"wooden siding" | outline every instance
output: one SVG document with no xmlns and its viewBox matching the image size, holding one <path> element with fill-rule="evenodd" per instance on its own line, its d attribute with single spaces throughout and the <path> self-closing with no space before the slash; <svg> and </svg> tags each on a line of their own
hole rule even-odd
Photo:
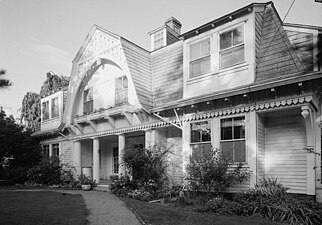
<svg viewBox="0 0 322 225">
<path fill-rule="evenodd" d="M 306 174 L 307 165 L 305 145 L 306 141 L 304 119 L 300 116 L 278 117 L 270 118 L 268 117 L 265 123 L 265 178 L 276 178 L 286 187 L 290 188 L 289 192 L 294 193 L 301 193 L 306 194 L 307 179 Z"/>
<path fill-rule="evenodd" d="M 154 106 L 160 106 L 165 103 L 182 99 L 183 95 L 183 51 L 182 42 L 179 42 L 167 47 L 151 53 L 152 87 Z"/>
<path fill-rule="evenodd" d="M 272 8 L 268 6 L 265 11 L 263 15 L 262 22 L 262 28 L 259 24 L 255 27 L 257 35 L 261 34 L 260 41 L 256 41 L 261 44 L 259 44 L 259 48 L 256 52 L 257 65 L 256 66 L 256 82 L 260 82 L 269 79 L 280 77 L 294 73 L 301 72 L 304 68 L 300 59 L 294 50 L 292 45 L 289 40 L 287 35 L 283 28 L 281 22 L 275 12 Z"/>
<path fill-rule="evenodd" d="M 168 34 L 166 36 L 167 40 L 166 38 L 167 45 L 173 44 L 174 43 L 178 41 L 179 41 L 178 37 L 177 37 L 167 30 L 166 33 Z"/>
<path fill-rule="evenodd" d="M 136 45 L 127 40 L 122 38 L 121 41 L 123 49 L 127 62 L 134 84 L 138 98 L 143 107 L 149 110 L 152 106 L 151 91 L 151 82 L 150 59 L 150 53 Z"/>
<path fill-rule="evenodd" d="M 261 40 L 262 33 L 263 17 L 264 12 L 257 12 L 255 15 L 255 54 L 256 60 L 255 58 L 256 63 L 258 63 Z"/>
<path fill-rule="evenodd" d="M 258 148 L 257 156 L 257 178 L 259 179 L 263 179 L 265 176 L 265 139 L 264 124 L 264 120 L 263 116 L 258 115 L 257 120 L 257 150 Z"/>
<path fill-rule="evenodd" d="M 70 141 L 63 141 L 61 142 L 60 143 L 60 159 L 62 164 L 68 167 L 73 165 L 72 152 L 72 142 Z"/>
<path fill-rule="evenodd" d="M 289 39 L 298 55 L 301 59 L 303 63 L 303 65 L 306 71 L 313 71 L 314 56 L 313 55 L 313 35 L 312 33 L 308 33 L 292 31 L 286 31 L 286 33 Z"/>
</svg>

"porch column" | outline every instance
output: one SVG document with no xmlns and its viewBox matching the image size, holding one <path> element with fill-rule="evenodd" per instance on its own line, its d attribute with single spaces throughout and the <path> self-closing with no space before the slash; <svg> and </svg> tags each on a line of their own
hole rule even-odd
<svg viewBox="0 0 322 225">
<path fill-rule="evenodd" d="M 99 168 L 100 168 L 99 161 L 100 163 L 99 156 L 99 140 L 98 138 L 94 138 L 93 141 L 93 180 L 95 180 L 97 184 L 98 182 L 99 184 L 100 179 Z"/>
<path fill-rule="evenodd" d="M 183 122 L 182 133 L 182 155 L 183 175 L 186 175 L 186 168 L 189 162 L 190 162 L 191 152 L 190 143 L 191 139 L 190 134 L 190 123 L 188 122 Z"/>
<path fill-rule="evenodd" d="M 249 170 L 251 171 L 250 178 L 250 187 L 254 187 L 257 181 L 257 119 L 257 115 L 256 111 L 250 111 L 246 116 L 246 126 L 248 126 L 248 127 L 246 135 L 246 139 L 247 147 L 246 145 L 247 150 L 246 151 L 248 155 L 248 160 Z"/>
<path fill-rule="evenodd" d="M 147 148 L 151 147 L 151 129 L 147 129 L 146 131 L 145 129 L 145 148 Z"/>
<path fill-rule="evenodd" d="M 118 144 L 119 158 L 118 156 L 119 160 L 119 175 L 123 175 L 124 177 L 125 173 L 125 169 L 123 165 L 122 164 L 122 159 L 124 154 L 125 148 L 125 135 L 123 134 L 119 134 L 118 137 Z"/>
<path fill-rule="evenodd" d="M 53 155 L 53 144 L 49 144 L 49 157 L 52 157 Z"/>
<path fill-rule="evenodd" d="M 73 145 L 74 165 L 76 172 L 76 176 L 79 175 L 81 175 L 81 143 L 80 141 L 77 141 L 73 142 Z"/>
</svg>

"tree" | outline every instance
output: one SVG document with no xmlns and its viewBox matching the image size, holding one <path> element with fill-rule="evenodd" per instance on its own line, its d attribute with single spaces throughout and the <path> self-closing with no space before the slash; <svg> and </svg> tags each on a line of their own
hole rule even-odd
<svg viewBox="0 0 322 225">
<path fill-rule="evenodd" d="M 38 141 L 30 136 L 31 132 L 30 130 L 26 130 L 21 126 L 16 124 L 14 118 L 11 116 L 8 117 L 5 112 L 1 108 L 0 113 L 0 175 L 1 179 L 14 179 L 14 182 L 24 181 L 27 177 L 26 176 L 27 170 L 39 162 L 40 158 L 41 148 Z"/>
<path fill-rule="evenodd" d="M 24 97 L 22 103 L 21 118 L 20 116 L 21 121 L 24 121 L 27 128 L 32 130 L 33 131 L 40 127 L 41 117 L 41 98 L 59 90 L 60 89 L 66 86 L 68 86 L 69 82 L 69 77 L 61 76 L 57 75 L 52 72 L 48 72 L 46 75 L 46 79 L 43 84 L 40 91 L 40 94 L 33 92 L 27 92 Z"/>
<path fill-rule="evenodd" d="M 8 87 L 12 85 L 11 81 L 7 80 L 9 79 L 1 78 L 1 76 L 2 76 L 6 74 L 6 71 L 4 70 L 0 70 L 0 90 L 1 89 Z"/>
</svg>

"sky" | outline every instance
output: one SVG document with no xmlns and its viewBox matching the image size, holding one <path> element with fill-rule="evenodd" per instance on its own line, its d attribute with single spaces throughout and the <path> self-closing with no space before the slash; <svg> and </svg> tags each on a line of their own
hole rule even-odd
<svg viewBox="0 0 322 225">
<path fill-rule="evenodd" d="M 13 85 L 8 89 L 0 90 L 0 104 L 9 116 L 19 117 L 23 97 L 28 91 L 39 92 L 42 85 L 46 78 L 46 73 L 51 71 L 59 75 L 70 76 L 73 60 L 91 28 L 95 24 L 123 37 L 150 51 L 149 32 L 163 25 L 166 19 L 173 16 L 183 24 L 182 33 L 186 32 L 254 2 L 268 2 L 260 0 L 253 1 L 249 0 L 0 0 L 0 68 L 7 71 L 6 78 L 12 81 Z M 296 0 L 284 22 L 317 26 L 322 26 L 322 3 L 317 3 L 313 0 Z M 274 0 L 274 5 L 283 20 L 294 0 Z"/>
</svg>

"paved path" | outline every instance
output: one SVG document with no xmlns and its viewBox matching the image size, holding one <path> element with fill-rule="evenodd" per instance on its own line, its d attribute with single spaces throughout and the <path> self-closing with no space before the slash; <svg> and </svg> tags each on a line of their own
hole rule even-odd
<svg viewBox="0 0 322 225">
<path fill-rule="evenodd" d="M 128 209 L 122 201 L 112 194 L 108 192 L 97 191 L 93 190 L 93 191 L 69 190 L 55 190 L 57 191 L 72 194 L 82 194 L 83 197 L 87 206 L 90 211 L 89 219 L 90 225 L 141 225 L 141 224 L 136 217 L 132 211 Z"/>
</svg>

